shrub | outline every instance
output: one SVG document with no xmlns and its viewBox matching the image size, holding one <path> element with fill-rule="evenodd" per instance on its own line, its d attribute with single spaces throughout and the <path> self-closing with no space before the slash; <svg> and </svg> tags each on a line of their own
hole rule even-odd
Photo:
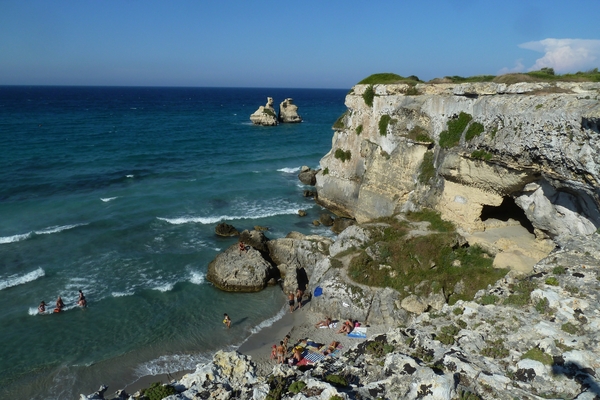
<svg viewBox="0 0 600 400">
<path fill-rule="evenodd" d="M 549 304 L 549 300 L 545 297 L 541 299 L 536 303 L 535 308 L 538 313 L 543 314 L 547 313 L 550 309 Z"/>
<path fill-rule="evenodd" d="M 429 143 L 434 142 L 433 141 L 429 135 L 427 130 L 419 126 L 414 126 L 408 133 L 408 138 L 416 141 L 423 142 L 427 142 Z"/>
<path fill-rule="evenodd" d="M 496 295 L 490 294 L 486 294 L 480 298 L 480 304 L 483 305 L 491 305 L 496 304 L 497 300 L 498 302 L 498 298 Z"/>
<path fill-rule="evenodd" d="M 457 316 L 460 315 L 461 315 L 465 312 L 464 311 L 462 308 L 458 307 L 457 307 L 453 309 L 453 314 Z"/>
<path fill-rule="evenodd" d="M 289 392 L 296 394 L 300 393 L 307 385 L 302 381 L 297 381 L 293 383 L 288 387 Z"/>
<path fill-rule="evenodd" d="M 344 376 L 336 374 L 330 374 L 325 376 L 325 381 L 335 386 L 340 387 L 344 387 L 348 386 L 348 382 L 346 378 Z"/>
<path fill-rule="evenodd" d="M 472 119 L 472 116 L 466 113 L 461 112 L 457 118 L 449 120 L 447 123 L 448 130 L 446 130 L 440 133 L 439 146 L 446 148 L 450 148 L 455 146 L 459 143 L 462 133 Z"/>
<path fill-rule="evenodd" d="M 557 266 L 553 268 L 552 273 L 556 275 L 561 275 L 565 274 L 565 267 L 563 266 Z"/>
<path fill-rule="evenodd" d="M 579 333 L 579 328 L 573 324 L 569 322 L 566 323 L 565 323 L 561 326 L 561 330 L 570 334 L 575 335 Z"/>
<path fill-rule="evenodd" d="M 553 365 L 554 361 L 552 356 L 546 353 L 542 350 L 536 347 L 529 350 L 521 356 L 521 359 L 530 359 L 541 362 L 542 364 L 550 366 Z"/>
<path fill-rule="evenodd" d="M 362 96 L 365 103 L 367 105 L 372 108 L 375 94 L 374 90 L 373 85 L 369 85 L 365 90 Z"/>
<path fill-rule="evenodd" d="M 334 155 L 335 158 L 340 160 L 343 162 L 344 162 L 351 159 L 351 152 L 350 150 L 344 151 L 342 149 L 338 148 L 335 152 Z"/>
<path fill-rule="evenodd" d="M 427 184 L 435 175 L 436 170 L 434 164 L 434 153 L 429 151 L 424 154 L 422 163 L 420 169 L 419 177 L 418 178 L 419 182 L 423 184 Z"/>
<path fill-rule="evenodd" d="M 359 135 L 362 133 L 363 129 L 363 125 L 362 124 L 358 126 L 357 126 L 355 130 L 356 134 Z"/>
<path fill-rule="evenodd" d="M 167 385 L 163 385 L 159 382 L 155 382 L 148 388 L 142 391 L 143 396 L 149 400 L 161 400 L 168 396 L 176 394 L 177 392 L 173 386 Z"/>
<path fill-rule="evenodd" d="M 435 338 L 445 345 L 450 345 L 454 344 L 456 334 L 459 334 L 460 328 L 453 324 L 451 325 L 444 326 L 440 329 L 440 333 Z"/>
<path fill-rule="evenodd" d="M 348 111 L 346 111 L 339 117 L 338 118 L 334 124 L 333 127 L 334 130 L 341 130 L 345 129 L 346 125 L 345 121 L 348 113 Z"/>
<path fill-rule="evenodd" d="M 509 350 L 505 348 L 504 344 L 501 338 L 494 341 L 486 341 L 488 346 L 482 349 L 481 354 L 484 356 L 496 359 L 504 358 L 509 355 Z"/>
<path fill-rule="evenodd" d="M 413 95 L 419 95 L 422 93 L 414 86 L 409 86 L 406 91 L 405 94 L 406 95 L 412 96 Z"/>
<path fill-rule="evenodd" d="M 468 128 L 465 137 L 465 141 L 469 141 L 475 137 L 481 135 L 484 131 L 484 127 L 481 123 L 475 122 L 473 122 Z"/>
<path fill-rule="evenodd" d="M 550 277 L 545 280 L 545 284 L 553 286 L 558 286 L 559 284 L 559 282 L 557 278 L 555 277 Z"/>
<path fill-rule="evenodd" d="M 484 150 L 476 150 L 471 153 L 471 157 L 476 159 L 480 159 L 488 161 L 492 159 L 492 154 Z"/>
<path fill-rule="evenodd" d="M 322 174 L 324 175 L 328 175 L 329 173 L 329 168 L 327 167 L 326 166 L 323 170 Z"/>
<path fill-rule="evenodd" d="M 372 341 L 367 344 L 366 349 L 367 353 L 371 354 L 378 358 L 382 357 L 394 351 L 394 346 L 389 344 L 378 341 Z"/>
<path fill-rule="evenodd" d="M 531 292 L 536 288 L 536 285 L 532 282 L 528 280 L 521 280 L 515 284 L 511 285 L 512 294 L 507 297 L 504 302 L 506 304 L 521 307 L 529 304 Z"/>
<path fill-rule="evenodd" d="M 392 123 L 396 122 L 396 120 L 392 119 L 390 115 L 386 114 L 382 115 L 379 121 L 379 132 L 381 136 L 386 136 L 387 134 L 387 129 L 389 124 Z"/>
</svg>

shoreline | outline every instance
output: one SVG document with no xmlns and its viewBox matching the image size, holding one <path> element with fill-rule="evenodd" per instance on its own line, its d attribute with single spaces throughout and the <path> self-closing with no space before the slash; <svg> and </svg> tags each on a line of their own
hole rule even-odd
<svg viewBox="0 0 600 400">
<path fill-rule="evenodd" d="M 314 325 L 324 317 L 311 310 L 310 300 L 305 302 L 302 308 L 295 310 L 292 314 L 288 311 L 280 318 L 276 320 L 271 324 L 250 335 L 235 351 L 250 357 L 256 366 L 256 375 L 261 376 L 266 376 L 271 373 L 277 361 L 270 358 L 272 346 L 279 343 L 286 335 L 290 335 L 286 357 L 290 357 L 293 346 L 302 340 L 307 339 L 326 345 L 335 340 L 341 343 L 341 352 L 343 353 L 366 339 L 348 337 L 347 335 L 336 333 L 339 328 L 341 322 L 338 318 L 334 318 L 338 323 L 337 328 L 315 328 Z M 113 391 L 109 389 L 111 399 L 115 399 L 117 390 L 124 390 L 131 395 L 142 389 L 148 388 L 151 384 L 158 381 L 165 384 L 180 380 L 186 374 L 195 372 L 192 370 L 181 370 L 172 373 L 143 376 L 123 388 Z M 387 332 L 389 328 L 382 325 L 369 325 L 367 339 L 379 334 Z"/>
</svg>

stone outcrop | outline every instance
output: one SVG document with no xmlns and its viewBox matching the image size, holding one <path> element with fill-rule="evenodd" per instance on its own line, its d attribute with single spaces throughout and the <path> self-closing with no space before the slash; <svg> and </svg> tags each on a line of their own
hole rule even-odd
<svg viewBox="0 0 600 400">
<path fill-rule="evenodd" d="M 239 235 L 239 231 L 233 226 L 229 224 L 225 223 L 219 223 L 215 228 L 215 234 L 219 236 L 227 237 L 232 236 L 237 236 Z"/>
<path fill-rule="evenodd" d="M 600 83 L 520 83 L 511 85 L 491 83 L 464 84 L 419 84 L 409 92 L 409 85 L 356 85 L 346 97 L 347 111 L 336 125 L 331 151 L 320 161 L 321 172 L 316 175 L 317 203 L 338 214 L 362 222 L 425 206 L 437 209 L 444 219 L 454 222 L 466 237 L 487 231 L 486 220 L 518 221 L 534 240 L 553 240 L 541 253 L 513 247 L 511 258 L 527 272 L 556 245 L 573 236 L 588 236 L 600 228 L 600 103 Z M 370 90 L 374 91 L 372 106 L 367 105 L 363 95 Z M 492 245 L 496 253 L 503 252 L 502 245 Z M 518 253 L 528 253 L 524 258 Z"/>
<path fill-rule="evenodd" d="M 235 291 L 252 292 L 259 291 L 266 287 L 269 281 L 277 279 L 279 275 L 276 270 L 263 256 L 260 251 L 250 246 L 246 246 L 246 250 L 240 250 L 238 244 L 234 244 L 216 257 L 208 266 L 207 279 L 220 289 L 227 291 Z"/>
<path fill-rule="evenodd" d="M 519 280 L 513 272 L 484 290 L 480 290 L 472 301 L 459 301 L 453 305 L 445 304 L 433 312 L 402 315 L 394 318 L 394 327 L 383 335 L 370 335 L 345 351 L 339 358 L 328 358 L 307 368 L 275 365 L 267 376 L 257 374 L 257 368 L 249 357 L 236 352 L 217 351 L 211 362 L 197 365 L 196 370 L 171 385 L 179 392 L 166 400 L 217 399 L 264 399 L 276 397 L 284 400 L 301 399 L 328 400 L 335 396 L 344 399 L 428 399 L 437 400 L 466 399 L 521 399 L 562 398 L 592 400 L 600 396 L 600 316 L 597 310 L 600 306 L 600 260 L 600 233 L 588 237 L 574 237 L 535 266 L 530 276 Z M 369 231 L 354 225 L 340 235 L 342 243 L 330 248 L 337 255 L 369 238 Z M 318 261 L 313 271 L 315 277 L 323 278 L 333 269 L 329 257 Z M 312 299 L 308 305 L 312 311 L 316 301 L 327 294 L 334 284 L 337 273 L 324 280 L 333 283 L 323 288 L 323 295 Z M 80 397 L 102 399 L 102 393 Z M 420 305 L 418 299 L 411 299 L 411 307 Z M 295 390 L 290 390 L 294 382 L 302 382 Z M 337 310 L 328 310 L 329 316 Z"/>
<path fill-rule="evenodd" d="M 254 125 L 271 126 L 276 126 L 278 123 L 278 119 L 277 114 L 273 106 L 273 98 L 268 96 L 266 106 L 260 106 L 250 117 L 250 119 Z"/>
<path fill-rule="evenodd" d="M 302 122 L 302 118 L 297 114 L 298 107 L 294 104 L 292 98 L 287 98 L 280 104 L 279 113 L 279 121 L 283 123 L 297 123 Z"/>
<path fill-rule="evenodd" d="M 303 184 L 313 186 L 316 184 L 316 174 L 320 171 L 318 170 L 313 170 L 307 166 L 302 166 L 301 171 L 298 176 L 299 179 Z"/>
</svg>

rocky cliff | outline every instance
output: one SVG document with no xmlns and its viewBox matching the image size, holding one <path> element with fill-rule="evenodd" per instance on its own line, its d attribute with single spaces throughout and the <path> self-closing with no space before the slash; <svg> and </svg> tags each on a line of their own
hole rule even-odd
<svg viewBox="0 0 600 400">
<path fill-rule="evenodd" d="M 528 270 L 557 244 L 572 236 L 585 236 L 594 233 L 600 226 L 600 83 L 519 83 L 510 85 L 493 83 L 392 85 L 356 85 L 346 97 L 347 112 L 336 122 L 332 148 L 321 160 L 321 170 L 316 177 L 318 203 L 340 214 L 362 222 L 425 206 L 438 210 L 444 218 L 455 223 L 471 243 L 476 241 L 493 253 L 505 252 L 505 262 Z M 497 238 L 481 237 L 481 233 L 511 227 L 520 227 L 525 234 L 519 239 L 498 242 Z M 519 247 L 529 234 L 532 246 Z M 510 251 L 521 256 L 516 262 Z"/>
</svg>

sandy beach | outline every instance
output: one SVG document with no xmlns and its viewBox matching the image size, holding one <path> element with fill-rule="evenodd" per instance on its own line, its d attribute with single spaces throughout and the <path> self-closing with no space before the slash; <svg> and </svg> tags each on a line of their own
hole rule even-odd
<svg viewBox="0 0 600 400">
<path fill-rule="evenodd" d="M 344 320 L 331 316 L 336 326 L 335 328 L 316 328 L 315 324 L 326 317 L 312 311 L 309 300 L 302 308 L 298 308 L 292 313 L 288 312 L 280 319 L 276 321 L 271 325 L 250 336 L 238 349 L 240 353 L 251 357 L 252 361 L 257 365 L 257 374 L 264 376 L 269 375 L 277 361 L 270 358 L 272 346 L 278 344 L 289 334 L 288 351 L 285 357 L 290 357 L 293 346 L 305 339 L 322 344 L 327 345 L 334 341 L 340 342 L 342 354 L 365 339 L 348 337 L 347 335 L 337 332 Z M 143 376 L 136 381 L 123 388 L 127 393 L 132 394 L 144 388 L 148 388 L 153 382 L 169 383 L 179 379 L 191 371 L 186 370 L 167 374 Z M 377 325 L 367 325 L 367 339 L 388 331 L 388 327 Z M 115 392 L 108 388 L 111 395 Z"/>
</svg>

